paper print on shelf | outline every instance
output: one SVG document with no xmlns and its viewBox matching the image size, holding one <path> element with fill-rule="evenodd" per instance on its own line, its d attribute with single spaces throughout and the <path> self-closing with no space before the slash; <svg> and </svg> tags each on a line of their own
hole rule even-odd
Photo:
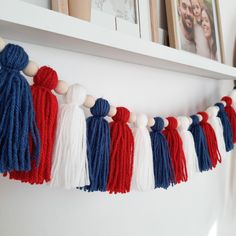
<svg viewBox="0 0 236 236">
<path fill-rule="evenodd" d="M 92 8 L 100 11 L 106 13 L 110 14 L 114 16 L 130 22 L 135 24 L 136 22 L 137 24 L 136 5 L 136 1 L 134 0 L 92 0 Z"/>
</svg>

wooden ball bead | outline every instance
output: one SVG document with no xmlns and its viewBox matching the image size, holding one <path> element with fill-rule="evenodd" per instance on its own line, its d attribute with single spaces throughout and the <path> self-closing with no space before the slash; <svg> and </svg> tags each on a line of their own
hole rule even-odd
<svg viewBox="0 0 236 236">
<path fill-rule="evenodd" d="M 55 89 L 53 90 L 58 94 L 62 95 L 66 94 L 69 88 L 68 84 L 64 81 L 63 80 L 59 80 L 57 85 Z"/>
<path fill-rule="evenodd" d="M 96 101 L 96 100 L 93 96 L 89 95 L 87 95 L 86 99 L 83 105 L 88 108 L 90 108 L 94 106 Z"/>
<path fill-rule="evenodd" d="M 193 122 L 191 117 L 188 117 L 189 123 L 190 126 L 192 123 Z"/>
<path fill-rule="evenodd" d="M 4 39 L 0 37 L 0 52 L 5 48 L 6 44 L 4 40 L 2 40 Z"/>
<path fill-rule="evenodd" d="M 112 106 L 110 106 L 110 109 L 108 115 L 109 117 L 113 117 L 116 113 L 117 111 L 116 107 Z"/>
<path fill-rule="evenodd" d="M 23 71 L 24 74 L 30 77 L 34 77 L 37 73 L 39 69 L 38 65 L 34 62 L 33 61 L 29 61 L 28 65 L 26 67 Z"/>
<path fill-rule="evenodd" d="M 153 117 L 149 117 L 148 119 L 148 123 L 147 126 L 150 127 L 154 126 L 155 122 L 155 121 Z"/>
<path fill-rule="evenodd" d="M 221 102 L 224 106 L 225 107 L 227 105 L 225 101 L 220 101 L 220 104 Z"/>
<path fill-rule="evenodd" d="M 197 114 L 198 118 L 199 118 L 199 122 L 203 121 L 202 120 L 202 116 L 199 114 Z"/>
<path fill-rule="evenodd" d="M 163 119 L 164 123 L 164 127 L 167 127 L 169 125 L 169 121 L 167 119 Z"/>
<path fill-rule="evenodd" d="M 136 114 L 132 112 L 130 114 L 129 123 L 134 123 L 136 120 Z"/>
</svg>

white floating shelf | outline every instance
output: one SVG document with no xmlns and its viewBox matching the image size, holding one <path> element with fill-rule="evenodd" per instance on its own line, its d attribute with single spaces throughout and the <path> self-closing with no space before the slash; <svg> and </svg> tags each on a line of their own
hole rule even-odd
<svg viewBox="0 0 236 236">
<path fill-rule="evenodd" d="M 17 0 L 0 0 L 0 36 L 10 39 L 62 49 L 123 61 L 152 67 L 162 69 L 217 79 L 229 79 L 234 80 L 236 77 L 236 68 L 231 67 L 206 58 L 201 57 L 187 52 L 181 51 L 127 35 L 114 31 L 107 30 L 100 27 L 84 21 L 24 2 Z"/>
</svg>

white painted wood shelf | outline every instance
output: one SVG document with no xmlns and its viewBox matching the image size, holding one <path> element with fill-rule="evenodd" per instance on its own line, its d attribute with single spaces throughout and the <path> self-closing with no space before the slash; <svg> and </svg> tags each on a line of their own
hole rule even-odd
<svg viewBox="0 0 236 236">
<path fill-rule="evenodd" d="M 40 7 L 18 0 L 0 0 L 0 36 L 8 39 L 15 40 L 67 50 L 128 62 L 171 71 L 175 71 L 209 78 L 227 80 L 225 79 L 236 80 L 236 68 L 216 62 L 212 60 L 189 53 L 164 46 L 127 35 L 114 31 L 110 31 L 87 22 Z"/>
</svg>

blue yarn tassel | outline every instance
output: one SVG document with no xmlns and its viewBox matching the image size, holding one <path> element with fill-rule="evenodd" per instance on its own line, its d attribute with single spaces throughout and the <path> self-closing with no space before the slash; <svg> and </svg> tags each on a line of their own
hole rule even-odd
<svg viewBox="0 0 236 236">
<path fill-rule="evenodd" d="M 215 106 L 219 107 L 219 111 L 217 116 L 219 117 L 222 123 L 223 129 L 223 134 L 225 143 L 226 151 L 228 152 L 232 150 L 234 146 L 233 143 L 233 133 L 231 125 L 226 112 L 225 113 L 224 105 L 221 103 L 216 103 Z"/>
<path fill-rule="evenodd" d="M 86 119 L 87 125 L 88 152 L 88 158 L 90 169 L 90 186 L 87 186 L 83 189 L 90 191 L 102 191 L 102 192 L 106 191 L 107 182 L 108 178 L 109 162 L 110 148 L 110 130 L 108 122 L 104 118 L 109 112 L 110 106 L 107 100 L 101 98 L 97 99 L 95 104 L 90 110 L 93 116 Z"/>
<path fill-rule="evenodd" d="M 151 127 L 152 130 L 150 134 L 152 146 L 153 154 L 154 175 L 155 177 L 155 188 L 162 188 L 167 189 L 170 185 L 174 185 L 176 183 L 175 179 L 175 175 L 173 169 L 171 161 L 170 156 L 168 145 L 165 136 L 161 133 L 164 127 L 164 122 L 162 118 L 160 117 L 156 117 L 154 118 L 155 122 L 154 126 Z"/>
<path fill-rule="evenodd" d="M 197 115 L 193 115 L 191 116 L 192 120 L 192 123 L 189 128 L 189 131 L 192 133 L 194 140 L 195 147 L 198 159 L 199 170 L 202 172 L 202 171 L 206 171 L 210 169 L 212 169 L 212 165 L 209 154 L 208 149 L 206 138 L 202 128 L 200 125 L 199 118 Z"/>
<path fill-rule="evenodd" d="M 31 93 L 28 83 L 20 72 L 22 70 L 28 65 L 29 61 L 28 56 L 24 50 L 24 49 L 19 46 L 11 44 L 8 44 L 0 54 L 0 99 L 0 170 L 1 173 L 11 171 L 29 171 L 31 168 L 31 152 L 33 157 L 39 164 L 39 159 L 40 143 L 38 130 L 36 126 L 35 118 Z M 30 140 L 32 141 L 30 146 Z"/>
</svg>

